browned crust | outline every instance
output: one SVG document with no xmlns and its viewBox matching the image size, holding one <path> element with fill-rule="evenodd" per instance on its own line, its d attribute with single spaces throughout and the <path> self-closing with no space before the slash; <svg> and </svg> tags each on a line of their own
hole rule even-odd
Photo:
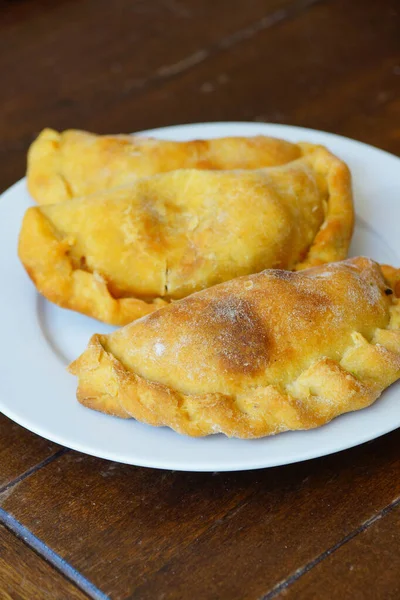
<svg viewBox="0 0 400 600">
<path fill-rule="evenodd" d="M 218 393 L 200 394 L 196 395 L 181 393 L 161 383 L 150 381 L 125 368 L 123 364 L 106 349 L 106 336 L 94 335 L 90 341 L 87 349 L 68 369 L 79 378 L 77 398 L 83 405 L 126 418 L 131 417 L 154 426 L 167 426 L 180 433 L 198 437 L 221 432 L 230 437 L 253 438 L 271 435 L 288 430 L 304 430 L 321 426 L 341 414 L 367 407 L 379 397 L 383 390 L 400 377 L 400 306 L 397 293 L 389 295 L 391 299 L 391 317 L 387 329 L 376 329 L 370 342 L 357 332 L 353 333 L 352 344 L 338 361 L 323 357 L 312 364 L 293 381 L 284 387 L 272 385 L 251 388 L 239 395 L 226 395 Z M 400 281 L 400 271 L 385 266 L 382 271 L 389 274 L 387 281 L 391 290 L 396 289 Z"/>
<path fill-rule="evenodd" d="M 354 214 L 351 175 L 350 171 L 346 164 L 323 147 L 304 143 L 299 143 L 304 155 L 308 157 L 315 171 L 323 176 L 327 182 L 328 192 L 327 206 L 325 219 L 311 246 L 305 259 L 295 266 L 295 271 L 326 263 L 338 261 L 346 258 L 354 227 Z"/>
<path fill-rule="evenodd" d="M 397 269 L 389 265 L 381 265 L 381 269 L 385 278 L 394 294 L 396 297 L 400 298 L 400 269 Z"/>
</svg>

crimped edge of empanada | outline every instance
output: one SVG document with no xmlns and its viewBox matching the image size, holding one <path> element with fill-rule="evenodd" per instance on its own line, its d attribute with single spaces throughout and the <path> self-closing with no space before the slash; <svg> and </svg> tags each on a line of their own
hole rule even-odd
<svg viewBox="0 0 400 600">
<path fill-rule="evenodd" d="M 308 158 L 314 170 L 325 178 L 328 190 L 328 195 L 325 218 L 304 260 L 295 265 L 294 270 L 298 270 L 346 259 L 354 228 L 354 213 L 351 174 L 347 165 L 341 160 L 324 147 L 306 143 L 299 143 L 304 157 Z"/>
<path fill-rule="evenodd" d="M 148 380 L 129 370 L 111 353 L 107 351 L 106 336 L 94 335 L 84 353 L 69 366 L 69 371 L 78 377 L 77 399 L 86 407 L 124 418 L 133 418 L 153 426 L 168 426 L 179 433 L 197 437 L 223 432 L 227 437 L 254 438 L 267 436 L 290 430 L 305 430 L 321 426 L 339 415 L 364 408 L 372 404 L 386 388 L 400 377 L 400 271 L 388 266 L 381 266 L 382 271 L 393 292 L 390 321 L 386 329 L 377 328 L 370 342 L 355 330 L 352 335 L 352 343 L 342 355 L 340 362 L 321 356 L 283 389 L 275 385 L 257 386 L 235 396 L 218 393 L 200 394 L 185 394 L 158 382 Z"/>
<path fill-rule="evenodd" d="M 98 273 L 75 268 L 69 254 L 70 246 L 74 244 L 72 239 L 66 238 L 60 241 L 52 224 L 38 208 L 30 207 L 25 214 L 23 227 L 26 234 L 20 236 L 18 250 L 19 256 L 28 274 L 41 294 L 49 300 L 61 307 L 76 311 L 113 325 L 124 325 L 166 305 L 166 301 L 157 297 L 152 303 L 136 298 L 117 298 L 113 297 L 104 278 Z"/>
</svg>

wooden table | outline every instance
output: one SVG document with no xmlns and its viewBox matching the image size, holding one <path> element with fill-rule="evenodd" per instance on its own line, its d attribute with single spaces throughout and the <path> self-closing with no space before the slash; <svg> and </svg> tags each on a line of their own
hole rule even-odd
<svg viewBox="0 0 400 600">
<path fill-rule="evenodd" d="M 360 447 L 332 456 L 282 468 L 231 474 L 191 474 L 130 467 L 85 456 L 41 439 L 0 416 L 0 597 L 17 599 L 58 598 L 210 599 L 374 599 L 400 598 L 400 430 Z M 4 189 L 24 175 L 26 147 L 44 126 L 84 128 L 98 132 L 125 132 L 178 123 L 220 120 L 268 121 L 307 126 L 346 135 L 400 154 L 400 3 L 396 0 L 62 0 L 2 0 L 0 24 L 1 132 L 0 188 Z"/>
</svg>

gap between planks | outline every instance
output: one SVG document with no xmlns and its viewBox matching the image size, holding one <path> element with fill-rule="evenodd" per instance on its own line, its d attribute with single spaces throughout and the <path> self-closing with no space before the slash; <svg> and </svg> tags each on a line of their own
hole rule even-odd
<svg viewBox="0 0 400 600">
<path fill-rule="evenodd" d="M 89 580 L 55 552 L 10 514 L 0 507 L 0 522 L 25 543 L 29 547 L 64 576 L 75 584 L 79 588 L 95 600 L 106 600 L 110 598 L 100 590 Z M 329 548 L 297 570 L 283 581 L 279 583 L 258 600 L 271 600 L 285 590 L 344 545 L 368 529 L 376 522 L 388 514 L 400 505 L 400 497 L 399 497 Z M 63 448 L 26 471 L 0 489 L 0 495 L 8 491 L 14 486 L 47 465 L 71 450 Z M 221 524 L 233 516 L 251 501 L 252 494 L 232 509 L 222 518 L 213 523 L 204 533 L 216 528 Z"/>
<path fill-rule="evenodd" d="M 55 552 L 16 519 L 2 508 L 0 508 L 0 522 L 11 532 L 22 541 L 41 558 L 47 562 L 66 578 L 72 582 L 75 586 L 94 600 L 110 600 L 108 596 L 100 590 L 89 580 Z"/>
<path fill-rule="evenodd" d="M 79 589 L 95 600 L 108 600 L 108 597 L 95 586 L 79 572 L 63 559 L 10 514 L 0 507 L 0 522 L 12 533 L 22 541 L 41 558 L 43 559 L 74 584 Z M 11 481 L 0 488 L 0 496 L 9 491 L 16 485 L 57 459 L 69 452 L 69 448 L 63 448 L 30 468 Z"/>
<path fill-rule="evenodd" d="M 47 465 L 65 454 L 70 450 L 66 448 L 62 448 L 40 462 L 36 464 L 19 475 L 8 483 L 0 487 L 0 496 L 25 479 Z"/>
<path fill-rule="evenodd" d="M 294 583 L 343 546 L 368 529 L 376 522 L 384 517 L 400 505 L 400 497 L 399 497 L 361 525 L 325 551 L 302 567 L 298 569 L 286 579 L 278 584 L 258 600 L 271 600 L 279 594 L 290 587 Z"/>
</svg>

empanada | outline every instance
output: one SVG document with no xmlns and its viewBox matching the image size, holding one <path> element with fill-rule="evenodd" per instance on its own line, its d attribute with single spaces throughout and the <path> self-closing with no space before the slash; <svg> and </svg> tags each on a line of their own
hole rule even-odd
<svg viewBox="0 0 400 600">
<path fill-rule="evenodd" d="M 213 171 L 191 169 L 175 171 L 141 179 L 132 184 L 83 198 L 52 205 L 30 208 L 25 215 L 20 236 L 19 255 L 27 271 L 39 290 L 45 297 L 61 306 L 79 311 L 111 324 L 122 325 L 148 313 L 168 302 L 229 279 L 273 267 L 297 270 L 309 266 L 340 259 L 346 256 L 353 228 L 353 212 L 350 176 L 346 165 L 322 147 L 302 145 L 303 157 L 286 165 L 257 170 Z"/>
<path fill-rule="evenodd" d="M 46 128 L 33 143 L 29 149 L 27 175 L 29 192 L 39 204 L 50 204 L 93 193 L 114 187 L 131 183 L 138 178 L 183 168 L 214 169 L 252 169 L 283 164 L 300 157 L 303 151 L 297 144 L 263 136 L 247 138 L 236 137 L 183 142 L 167 141 L 135 136 L 99 136 L 81 131 L 71 130 L 60 133 Z"/>
<path fill-rule="evenodd" d="M 295 273 L 281 270 L 267 270 L 259 274 L 242 277 L 200 292 L 147 316 L 109 335 L 94 335 L 87 349 L 69 368 L 79 378 L 78 399 L 88 407 L 122 417 L 132 417 L 155 426 L 166 425 L 181 433 L 197 437 L 220 432 L 230 436 L 248 438 L 265 436 L 288 430 L 308 429 L 320 426 L 341 414 L 363 408 L 374 402 L 384 389 L 400 377 L 400 270 L 383 267 L 366 258 L 356 258 Z"/>
</svg>

